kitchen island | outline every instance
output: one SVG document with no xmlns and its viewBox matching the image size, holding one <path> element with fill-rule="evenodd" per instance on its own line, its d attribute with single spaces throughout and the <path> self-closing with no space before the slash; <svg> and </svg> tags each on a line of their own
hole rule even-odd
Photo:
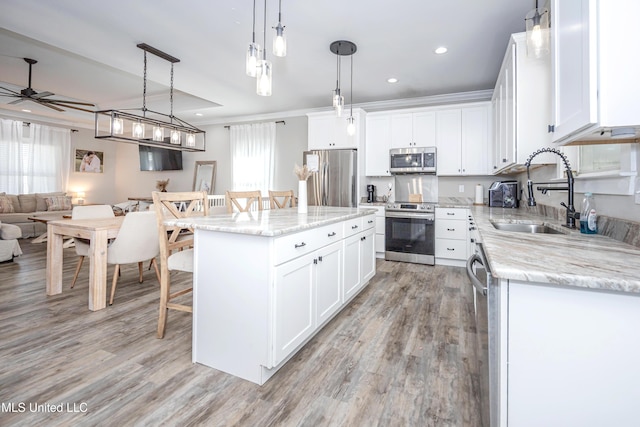
<svg viewBox="0 0 640 427">
<path fill-rule="evenodd" d="M 562 226 L 560 221 L 531 214 L 525 209 L 511 209 L 475 207 L 471 210 L 478 232 L 477 237 L 481 243 L 492 276 L 489 285 L 489 364 L 491 381 L 491 426 L 519 426 L 562 425 L 596 426 L 609 425 L 624 426 L 637 424 L 636 402 L 640 399 L 640 335 L 637 331 L 640 320 L 640 248 L 600 235 L 586 235 Z M 493 224 L 544 224 L 561 233 L 557 234 L 535 234 L 499 230 Z"/>
<path fill-rule="evenodd" d="M 375 274 L 375 210 L 369 209 L 309 206 L 307 214 L 298 214 L 295 208 L 215 215 L 177 220 L 168 220 L 166 224 L 192 227 L 195 231 L 192 360 L 262 385 L 330 320 L 358 294 Z"/>
</svg>

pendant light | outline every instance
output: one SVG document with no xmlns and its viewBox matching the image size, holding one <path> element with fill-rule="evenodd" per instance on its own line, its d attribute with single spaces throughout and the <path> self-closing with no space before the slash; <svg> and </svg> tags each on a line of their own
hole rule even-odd
<svg viewBox="0 0 640 427">
<path fill-rule="evenodd" d="M 525 17 L 526 29 L 527 51 L 527 56 L 535 58 L 539 58 L 549 53 L 549 13 L 547 9 L 538 7 L 538 0 L 535 1 L 535 9 L 531 10 Z"/>
<path fill-rule="evenodd" d="M 262 49 L 263 57 L 258 63 L 257 72 L 256 91 L 259 96 L 271 96 L 272 92 L 272 63 L 266 59 L 266 49 Z M 263 39 L 263 43 L 266 43 L 266 0 L 264 1 L 264 16 Z"/>
<path fill-rule="evenodd" d="M 350 115 L 348 119 L 347 130 L 347 135 L 351 136 L 355 135 L 356 128 L 355 124 L 355 120 L 353 116 L 353 53 L 350 56 L 350 72 L 351 76 L 350 81 Z M 355 44 L 353 47 L 355 51 Z"/>
<path fill-rule="evenodd" d="M 342 40 L 335 41 L 329 46 L 332 53 L 336 54 L 337 58 L 337 79 L 336 88 L 333 92 L 333 106 L 338 117 L 341 117 L 344 106 L 344 98 L 341 94 L 340 85 L 341 57 L 352 55 L 356 52 L 357 48 L 353 42 Z"/>
<path fill-rule="evenodd" d="M 252 41 L 249 46 L 246 56 L 246 74 L 251 77 L 257 77 L 257 67 L 260 55 L 260 47 L 255 42 L 255 18 L 256 4 L 255 0 L 254 0 L 253 5 L 253 24 Z"/>
<path fill-rule="evenodd" d="M 273 54 L 278 57 L 286 57 L 286 39 L 284 35 L 284 27 L 281 23 L 281 0 L 279 0 L 278 21 L 278 25 L 273 29 L 277 30 L 273 40 Z"/>
</svg>

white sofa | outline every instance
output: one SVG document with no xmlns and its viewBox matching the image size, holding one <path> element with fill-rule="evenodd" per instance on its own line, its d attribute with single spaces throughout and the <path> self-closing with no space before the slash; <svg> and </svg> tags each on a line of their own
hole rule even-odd
<svg viewBox="0 0 640 427">
<path fill-rule="evenodd" d="M 60 196 L 65 196 L 64 192 L 26 194 L 20 194 L 16 195 L 0 192 L 0 223 L 5 224 L 11 224 L 20 228 L 22 238 L 36 237 L 46 232 L 46 224 L 29 220 L 28 217 L 47 214 L 71 215 L 71 209 L 57 210 L 50 210 L 61 208 L 52 204 L 48 207 L 47 200 L 51 201 Z M 10 203 L 12 212 L 8 212 L 1 207 L 6 207 L 7 199 Z M 70 204 L 70 198 L 68 200 Z"/>
</svg>

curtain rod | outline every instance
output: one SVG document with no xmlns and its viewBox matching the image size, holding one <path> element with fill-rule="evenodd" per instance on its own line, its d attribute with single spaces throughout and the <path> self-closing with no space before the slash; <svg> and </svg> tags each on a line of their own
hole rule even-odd
<svg viewBox="0 0 640 427">
<path fill-rule="evenodd" d="M 279 120 L 281 121 L 275 121 L 276 124 L 282 124 L 286 125 L 286 122 L 283 120 Z M 231 126 L 229 125 L 225 125 L 224 128 L 226 129 L 230 129 Z"/>
</svg>

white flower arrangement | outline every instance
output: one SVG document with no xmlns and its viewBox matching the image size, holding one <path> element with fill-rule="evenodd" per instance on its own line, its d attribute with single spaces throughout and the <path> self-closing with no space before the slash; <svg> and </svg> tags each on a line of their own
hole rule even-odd
<svg viewBox="0 0 640 427">
<path fill-rule="evenodd" d="M 305 181 L 310 177 L 312 173 L 309 169 L 307 165 L 303 165 L 302 167 L 297 164 L 295 164 L 294 168 L 294 172 L 300 181 Z"/>
</svg>

